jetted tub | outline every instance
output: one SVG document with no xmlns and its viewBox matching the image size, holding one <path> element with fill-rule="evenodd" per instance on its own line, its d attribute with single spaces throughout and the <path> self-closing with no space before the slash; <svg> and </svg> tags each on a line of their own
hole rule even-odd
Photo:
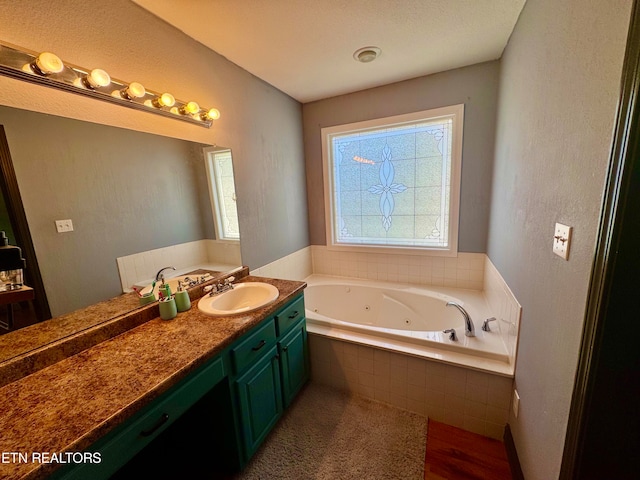
<svg viewBox="0 0 640 480">
<path fill-rule="evenodd" d="M 306 279 L 305 302 L 308 332 L 346 341 L 368 345 L 505 375 L 513 375 L 513 366 L 495 321 L 490 323 L 491 332 L 485 332 L 481 329 L 484 319 L 495 316 L 489 310 L 482 292 L 450 288 L 410 285 L 319 275 L 312 275 Z M 463 316 L 457 308 L 445 305 L 450 301 L 458 303 L 469 313 L 475 328 L 475 337 L 466 337 Z M 450 340 L 449 335 L 442 330 L 454 328 L 457 335 L 457 341 Z"/>
</svg>

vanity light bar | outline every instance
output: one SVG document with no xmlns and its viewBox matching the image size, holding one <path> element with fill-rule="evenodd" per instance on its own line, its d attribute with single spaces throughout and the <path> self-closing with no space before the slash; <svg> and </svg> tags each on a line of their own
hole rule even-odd
<svg viewBox="0 0 640 480">
<path fill-rule="evenodd" d="M 0 74 L 17 79 L 95 98 L 135 109 L 157 114 L 210 128 L 213 121 L 220 117 L 220 112 L 216 109 L 203 109 L 194 101 L 185 102 L 177 99 L 167 92 L 161 93 L 149 90 L 136 81 L 128 83 L 113 78 L 105 71 L 101 69 L 88 70 L 62 61 L 58 56 L 50 52 L 35 53 L 13 45 L 0 42 Z"/>
</svg>

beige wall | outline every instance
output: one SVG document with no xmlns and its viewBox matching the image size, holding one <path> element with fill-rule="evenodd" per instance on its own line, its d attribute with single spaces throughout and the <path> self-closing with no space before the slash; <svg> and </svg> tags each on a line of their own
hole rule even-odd
<svg viewBox="0 0 640 480">
<path fill-rule="evenodd" d="M 214 106 L 221 111 L 221 118 L 209 129 L 0 76 L 0 104 L 25 109 L 226 147 L 233 149 L 242 239 L 243 262 L 251 267 L 258 267 L 308 245 L 308 235 L 302 137 L 301 104 L 196 42 L 128 0 L 111 0 L 107 2 L 88 2 L 80 0 L 0 1 L 0 40 L 36 51 L 51 50 L 66 61 L 89 68 L 104 68 L 115 78 L 140 82 L 151 90 L 172 92 L 178 99 L 193 99 L 207 107 Z M 18 177 L 19 186 L 27 188 L 29 179 Z M 27 209 L 28 219 L 33 214 Z"/>
<path fill-rule="evenodd" d="M 546 480 L 558 478 L 576 369 L 605 177 L 607 168 L 631 4 L 632 0 L 587 1 L 582 0 L 528 0 L 502 57 L 488 255 L 507 282 L 523 307 L 515 383 L 521 399 L 518 419 L 511 414 L 510 423 L 526 480 Z M 569 262 L 554 255 L 551 248 L 555 222 L 571 225 L 574 229 Z"/>
<path fill-rule="evenodd" d="M 326 245 L 321 139 L 321 128 L 463 103 L 465 103 L 459 235 L 459 251 L 485 253 L 491 186 L 491 168 L 494 150 L 495 120 L 499 70 L 499 61 L 492 61 L 410 80 L 305 104 L 303 108 L 304 138 L 311 245 Z"/>
</svg>

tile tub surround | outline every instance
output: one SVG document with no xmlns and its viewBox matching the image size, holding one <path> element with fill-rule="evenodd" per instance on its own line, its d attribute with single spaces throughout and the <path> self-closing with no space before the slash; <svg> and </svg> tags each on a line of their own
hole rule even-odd
<svg viewBox="0 0 640 480">
<path fill-rule="evenodd" d="M 152 280 L 160 269 L 170 265 L 178 269 L 169 276 L 179 275 L 195 268 L 203 268 L 223 272 L 228 271 L 242 264 L 240 254 L 240 246 L 238 242 L 226 242 L 214 240 L 199 240 L 124 256 L 116 259 L 123 292 L 132 292 L 131 286 L 141 283 L 150 284 Z"/>
<path fill-rule="evenodd" d="M 195 306 L 170 321 L 155 318 L 120 335 L 0 388 L 0 452 L 70 452 L 83 450 L 189 375 L 303 290 L 305 283 L 249 276 L 245 281 L 263 281 L 275 285 L 281 293 L 275 303 L 245 315 L 212 319 L 199 311 Z M 0 478 L 31 479 L 44 478 L 57 468 L 55 464 L 20 463 L 0 463 Z"/>
<path fill-rule="evenodd" d="M 503 439 L 504 427 L 508 419 L 513 378 L 476 371 L 372 347 L 345 342 L 309 333 L 309 342 L 311 369 L 311 377 L 313 381 L 352 392 L 368 398 L 387 403 L 472 432 L 498 439 Z"/>
<path fill-rule="evenodd" d="M 140 308 L 137 295 L 131 293 L 122 295 L 64 315 L 0 336 L 0 350 L 3 356 L 0 362 L 0 387 L 39 370 L 144 323 L 159 315 L 157 302 Z M 194 302 L 203 295 L 205 286 L 224 279 L 227 275 L 212 278 L 212 279 L 189 290 L 190 299 Z M 246 267 L 234 274 L 237 280 L 247 276 L 250 270 Z M 206 273 L 203 269 L 192 273 Z"/>
<path fill-rule="evenodd" d="M 479 290 L 483 290 L 485 260 L 486 255 L 482 253 L 471 253 L 459 252 L 457 257 L 440 257 L 420 255 L 400 254 L 362 253 L 347 252 L 329 249 L 325 246 L 311 245 L 313 268 L 313 273 L 318 274 L 405 283 L 451 287 Z"/>
<path fill-rule="evenodd" d="M 252 274 L 269 277 L 301 281 L 313 273 L 312 256 L 312 247 L 306 247 L 293 253 L 252 271 Z"/>
</svg>

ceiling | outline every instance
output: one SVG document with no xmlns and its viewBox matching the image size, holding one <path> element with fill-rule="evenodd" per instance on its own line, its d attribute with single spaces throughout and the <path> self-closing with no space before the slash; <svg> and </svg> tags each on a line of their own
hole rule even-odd
<svg viewBox="0 0 640 480">
<path fill-rule="evenodd" d="M 303 103 L 500 58 L 526 0 L 179 0 L 132 0 L 144 8 L 241 67 Z M 353 52 L 364 46 L 375 46 L 381 49 L 381 55 L 372 63 L 360 63 L 353 59 Z"/>
</svg>

